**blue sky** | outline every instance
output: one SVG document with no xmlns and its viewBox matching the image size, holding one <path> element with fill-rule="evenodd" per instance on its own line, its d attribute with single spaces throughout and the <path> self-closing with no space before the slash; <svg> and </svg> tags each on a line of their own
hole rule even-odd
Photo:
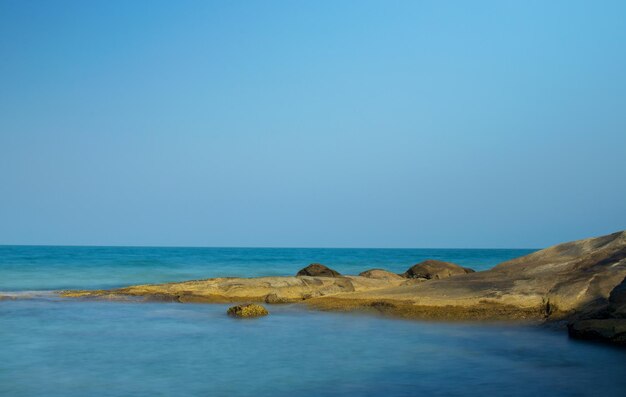
<svg viewBox="0 0 626 397">
<path fill-rule="evenodd" d="M 626 1 L 529 1 L 455 2 L 423 1 L 14 1 L 0 0 L 0 244 L 382 247 L 541 247 L 564 241 L 626 229 Z"/>
</svg>

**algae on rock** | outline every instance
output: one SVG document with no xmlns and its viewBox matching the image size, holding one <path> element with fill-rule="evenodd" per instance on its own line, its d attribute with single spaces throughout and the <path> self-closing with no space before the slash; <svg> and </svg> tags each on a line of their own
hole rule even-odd
<svg viewBox="0 0 626 397">
<path fill-rule="evenodd" d="M 269 314 L 266 308 L 260 305 L 256 304 L 246 304 L 242 305 L 238 305 L 228 308 L 227 314 L 234 317 L 244 318 L 257 317 L 265 316 Z"/>
</svg>

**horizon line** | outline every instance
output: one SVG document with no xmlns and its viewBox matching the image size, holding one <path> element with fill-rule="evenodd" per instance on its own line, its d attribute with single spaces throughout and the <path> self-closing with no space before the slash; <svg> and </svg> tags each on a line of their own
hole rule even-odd
<svg viewBox="0 0 626 397">
<path fill-rule="evenodd" d="M 0 247 L 56 247 L 79 248 L 170 248 L 174 249 L 179 248 L 206 249 L 361 249 L 384 250 L 402 250 L 437 249 L 460 250 L 539 250 L 545 248 L 531 247 L 504 247 L 500 248 L 486 247 L 467 248 L 455 247 L 339 247 L 287 246 L 214 246 L 156 245 L 104 245 L 82 244 L 0 244 Z"/>
</svg>

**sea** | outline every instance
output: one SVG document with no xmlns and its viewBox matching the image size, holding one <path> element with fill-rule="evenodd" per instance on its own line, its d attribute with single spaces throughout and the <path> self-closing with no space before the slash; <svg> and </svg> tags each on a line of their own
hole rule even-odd
<svg viewBox="0 0 626 397">
<path fill-rule="evenodd" d="M 0 246 L 0 294 L 11 298 L 0 300 L 0 397 L 161 396 L 473 396 L 626 396 L 626 350 L 603 344 L 571 340 L 563 330 L 527 325 L 500 323 L 451 323 L 405 320 L 359 313 L 316 312 L 300 305 L 269 305 L 270 316 L 246 320 L 229 318 L 225 313 L 228 305 L 97 301 L 60 298 L 56 292 L 65 289 L 96 289 L 226 276 L 247 277 L 293 275 L 301 268 L 313 262 L 323 263 L 344 274 L 355 274 L 376 267 L 401 273 L 412 265 L 428 258 L 449 261 L 481 271 L 507 260 L 531 253 L 533 249 L 344 249 L 298 248 L 213 248 Z"/>
</svg>

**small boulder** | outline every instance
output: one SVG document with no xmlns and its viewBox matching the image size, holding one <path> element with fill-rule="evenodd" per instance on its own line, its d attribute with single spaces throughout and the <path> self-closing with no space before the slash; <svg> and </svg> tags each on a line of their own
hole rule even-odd
<svg viewBox="0 0 626 397">
<path fill-rule="evenodd" d="M 300 270 L 297 274 L 297 276 L 307 276 L 330 277 L 337 277 L 341 274 L 332 269 L 331 269 L 324 265 L 318 263 L 314 263 Z"/>
<path fill-rule="evenodd" d="M 266 308 L 260 305 L 256 304 L 244 304 L 231 307 L 228 309 L 227 314 L 234 317 L 243 318 L 248 318 L 265 316 L 269 314 Z"/>
<path fill-rule="evenodd" d="M 458 275 L 475 272 L 471 269 L 462 267 L 453 263 L 445 262 L 437 260 L 426 260 L 409 268 L 403 275 L 405 278 L 410 278 L 440 279 Z"/>
<path fill-rule="evenodd" d="M 382 269 L 370 269 L 359 274 L 359 276 L 368 278 L 377 279 L 389 280 L 398 279 L 402 279 L 403 277 L 395 273 Z"/>
</svg>

